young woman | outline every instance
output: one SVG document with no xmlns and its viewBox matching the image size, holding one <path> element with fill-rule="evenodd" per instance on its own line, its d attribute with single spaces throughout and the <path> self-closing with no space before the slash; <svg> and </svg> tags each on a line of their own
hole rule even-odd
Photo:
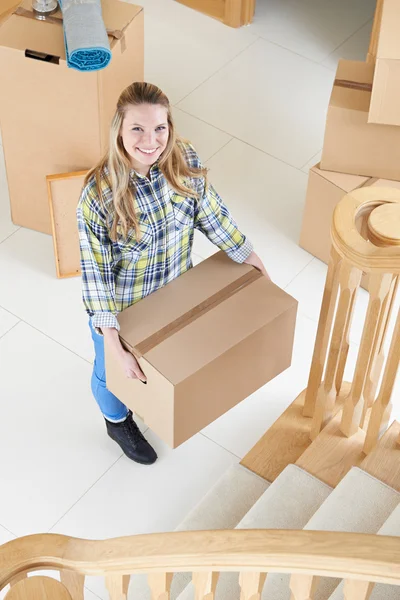
<svg viewBox="0 0 400 600">
<path fill-rule="evenodd" d="M 255 253 L 249 240 L 241 233 L 225 205 L 213 187 L 207 181 L 207 172 L 191 144 L 178 138 L 173 123 L 169 101 L 160 89 L 149 83 L 133 83 L 121 93 L 111 125 L 109 150 L 104 158 L 88 173 L 77 209 L 80 242 L 84 306 L 89 316 L 95 354 L 92 387 L 93 394 L 103 414 L 109 436 L 118 443 L 128 457 L 141 464 L 153 464 L 157 458 L 156 453 L 140 432 L 127 407 L 107 389 L 104 359 L 104 337 L 120 361 L 127 377 L 147 381 L 135 358 L 122 347 L 118 334 L 118 313 L 171 281 L 192 267 L 191 252 L 195 227 L 202 232 L 234 261 L 253 265 L 268 276 L 262 263 Z"/>
</svg>

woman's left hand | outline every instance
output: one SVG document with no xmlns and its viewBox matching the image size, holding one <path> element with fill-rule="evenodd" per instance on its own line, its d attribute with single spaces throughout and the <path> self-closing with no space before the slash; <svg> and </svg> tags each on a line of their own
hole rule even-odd
<svg viewBox="0 0 400 600">
<path fill-rule="evenodd" d="M 256 253 L 253 251 L 249 256 L 244 262 L 251 265 L 257 269 L 266 277 L 270 280 L 272 280 L 271 279 L 263 263 Z"/>
</svg>

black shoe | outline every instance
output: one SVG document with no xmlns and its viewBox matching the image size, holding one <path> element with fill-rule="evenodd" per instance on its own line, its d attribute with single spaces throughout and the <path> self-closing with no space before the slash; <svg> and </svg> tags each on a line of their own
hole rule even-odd
<svg viewBox="0 0 400 600">
<path fill-rule="evenodd" d="M 137 425 L 132 418 L 132 412 L 129 410 L 127 418 L 122 422 L 116 424 L 105 419 L 108 434 L 114 441 L 118 443 L 126 456 L 135 462 L 146 465 L 152 465 L 157 459 L 157 454 L 141 433 Z"/>
</svg>

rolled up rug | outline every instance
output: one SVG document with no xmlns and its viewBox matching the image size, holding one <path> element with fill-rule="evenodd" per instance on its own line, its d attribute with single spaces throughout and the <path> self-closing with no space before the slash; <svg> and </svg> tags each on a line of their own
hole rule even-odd
<svg viewBox="0 0 400 600">
<path fill-rule="evenodd" d="M 83 72 L 100 70 L 106 67 L 109 63 L 112 57 L 108 37 L 102 16 L 101 0 L 58 0 L 63 14 L 63 21 L 65 45 L 67 62 L 69 67 Z"/>
</svg>

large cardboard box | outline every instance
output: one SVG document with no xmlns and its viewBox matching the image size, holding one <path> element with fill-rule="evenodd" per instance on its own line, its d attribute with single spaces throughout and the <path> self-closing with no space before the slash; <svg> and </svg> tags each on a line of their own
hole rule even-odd
<svg viewBox="0 0 400 600">
<path fill-rule="evenodd" d="M 368 121 L 374 123 L 393 125 L 400 125 L 400 39 L 399 32 L 400 6 L 398 0 L 384 0 L 381 4 L 382 12 L 377 47 L 371 99 Z"/>
<path fill-rule="evenodd" d="M 87 169 L 94 165 L 105 151 L 108 143 L 109 127 L 118 96 L 124 88 L 136 80 L 143 80 L 143 8 L 115 0 L 102 0 L 103 17 L 106 27 L 113 34 L 109 36 L 112 53 L 111 64 L 102 71 L 83 73 L 68 68 L 66 63 L 62 23 L 57 13 L 49 23 L 13 13 L 0 27 L 0 119 L 11 205 L 12 220 L 15 224 L 51 234 L 50 212 L 47 197 L 46 175 Z M 18 9 L 32 14 L 31 0 L 26 0 Z"/>
<path fill-rule="evenodd" d="M 109 347 L 105 346 L 107 387 L 171 447 L 176 447 L 195 434 L 290 366 L 298 302 L 250 266 L 234 263 L 223 252 L 219 252 L 164 287 L 119 314 L 121 341 L 138 359 L 148 381 L 146 385 L 137 380 L 128 379 Z"/>
<path fill-rule="evenodd" d="M 371 97 L 371 87 L 373 76 L 374 66 L 366 63 L 353 61 L 340 61 L 338 67 L 328 110 L 323 151 L 321 161 L 321 169 L 336 172 L 395 180 L 400 180 L 400 127 L 367 123 Z"/>
<path fill-rule="evenodd" d="M 358 188 L 369 186 L 380 187 L 394 187 L 400 189 L 400 182 L 381 179 L 363 177 L 352 175 L 321 170 L 318 163 L 310 170 L 300 238 L 300 246 L 325 263 L 329 262 L 331 243 L 331 228 L 334 210 L 341 199 L 347 194 Z M 368 277 L 364 275 L 361 283 L 364 288 L 368 288 Z"/>
</svg>

